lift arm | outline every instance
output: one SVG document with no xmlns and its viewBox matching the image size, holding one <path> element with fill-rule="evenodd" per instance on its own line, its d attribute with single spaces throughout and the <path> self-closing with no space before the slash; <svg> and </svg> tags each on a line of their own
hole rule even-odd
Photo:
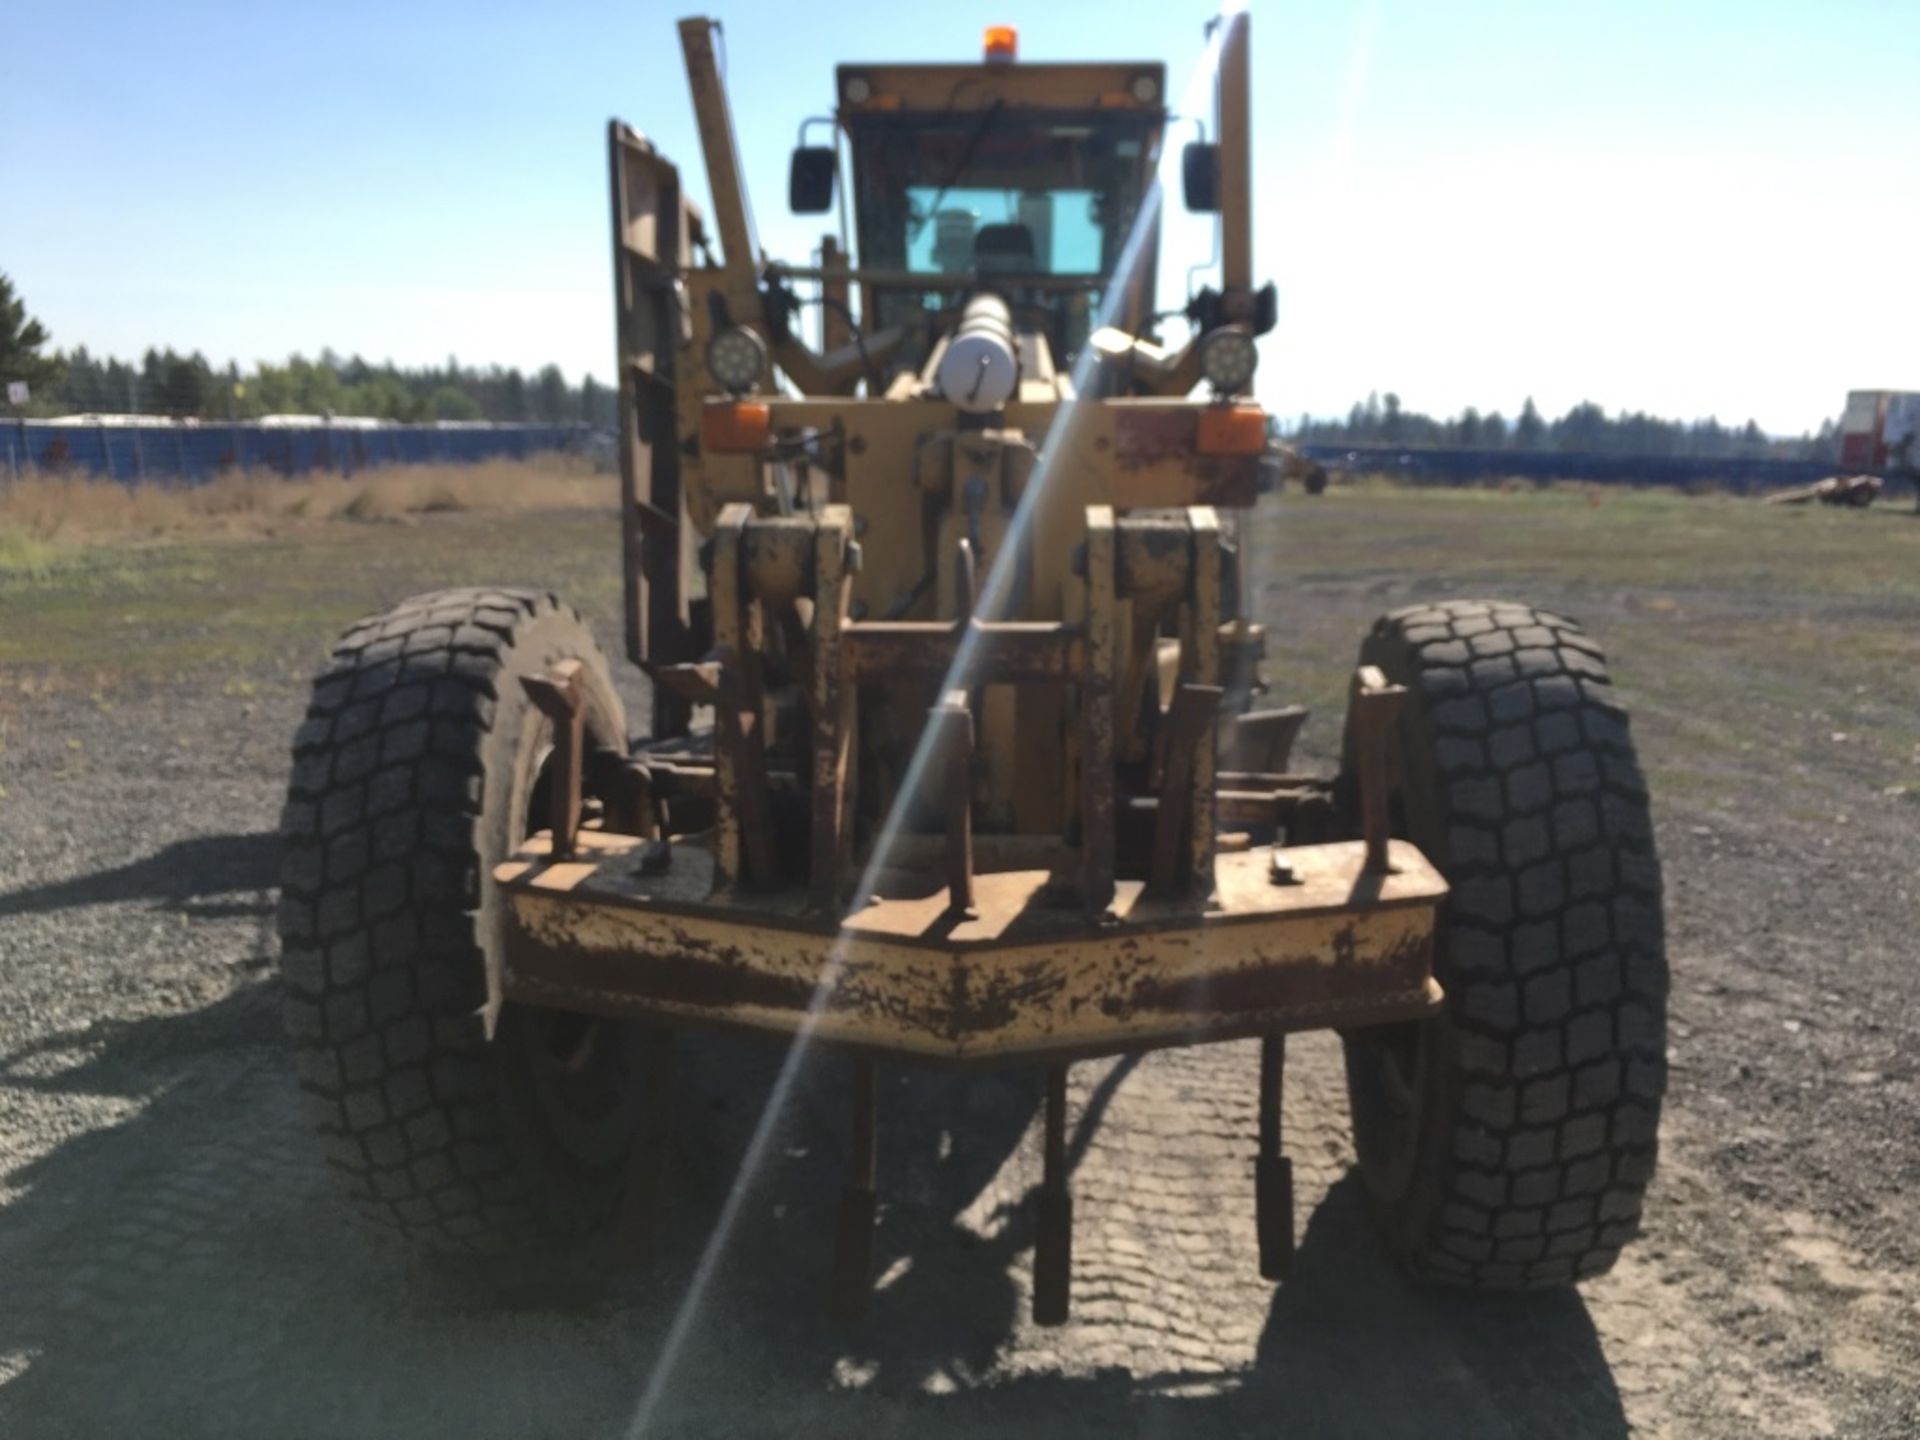
<svg viewBox="0 0 1920 1440">
<path fill-rule="evenodd" d="M 736 323 L 756 322 L 763 319 L 757 281 L 759 261 L 726 86 L 717 64 L 713 40 L 720 23 L 704 16 L 680 20 L 679 30 L 707 175 L 712 194 L 715 224 L 721 248 L 725 288 L 731 319 Z"/>
</svg>

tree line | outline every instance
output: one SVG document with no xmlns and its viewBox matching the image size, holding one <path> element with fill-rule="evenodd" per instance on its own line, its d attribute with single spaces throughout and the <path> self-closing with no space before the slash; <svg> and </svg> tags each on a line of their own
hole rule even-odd
<svg viewBox="0 0 1920 1440">
<path fill-rule="evenodd" d="M 1684 422 L 1626 410 L 1610 415 L 1592 401 L 1582 401 L 1555 420 L 1543 416 L 1530 396 L 1511 421 L 1498 411 L 1482 412 L 1470 406 L 1448 419 L 1405 408 L 1397 394 L 1373 394 L 1352 406 L 1346 417 L 1318 418 L 1303 413 L 1287 433 L 1295 443 L 1427 447 L 1484 450 L 1547 451 L 1630 456 L 1749 459 L 1772 458 L 1838 461 L 1839 431 L 1833 419 L 1823 421 L 1818 431 L 1793 438 L 1769 437 L 1751 418 L 1742 425 L 1727 425 L 1714 418 Z"/>
<path fill-rule="evenodd" d="M 530 374 L 508 366 L 469 367 L 450 356 L 443 366 L 404 367 L 323 350 L 315 360 L 295 355 L 283 363 L 261 362 L 244 370 L 236 363 L 214 366 L 202 353 L 150 348 L 137 362 L 93 355 L 84 346 L 50 356 L 55 372 L 36 389 L 34 411 L 41 414 L 112 412 L 237 421 L 284 413 L 370 417 L 406 423 L 484 421 L 609 426 L 614 423 L 615 397 L 589 375 L 573 386 L 554 364 Z"/>
<path fill-rule="evenodd" d="M 84 346 L 48 353 L 48 333 L 27 311 L 4 272 L 0 274 L 0 381 L 27 380 L 33 394 L 23 413 L 40 416 L 115 411 L 232 421 L 282 413 L 375 417 L 403 422 L 481 420 L 613 427 L 617 395 L 588 375 L 575 387 L 551 364 L 529 376 L 516 368 L 463 366 L 450 356 L 444 366 L 402 367 L 322 350 L 314 361 L 295 355 L 283 364 L 215 367 L 201 354 L 151 348 L 136 362 L 93 356 Z M 1301 415 L 1293 427 L 1275 426 L 1300 443 L 1562 452 L 1662 457 L 1838 460 L 1839 429 L 1831 419 L 1801 438 L 1770 438 L 1750 419 L 1738 427 L 1715 420 L 1677 421 L 1638 412 L 1610 414 L 1586 400 L 1556 419 L 1546 419 L 1529 396 L 1514 419 L 1469 407 L 1449 419 L 1406 409 L 1397 393 L 1373 394 L 1353 405 L 1344 419 Z"/>
<path fill-rule="evenodd" d="M 341 356 L 325 348 L 314 361 L 295 354 L 282 365 L 263 361 L 244 371 L 234 361 L 217 367 L 201 353 L 149 348 L 137 362 L 93 355 L 82 345 L 66 351 L 51 350 L 47 329 L 30 315 L 8 276 L 0 271 L 0 382 L 26 383 L 30 396 L 25 406 L 8 406 L 13 412 L 42 417 L 73 413 L 131 413 L 214 420 L 243 420 L 284 413 L 369 417 L 411 423 L 450 420 L 613 426 L 616 416 L 616 395 L 589 376 L 571 386 L 557 366 L 549 364 L 531 375 L 507 366 L 466 367 L 450 356 L 444 366 L 405 367 Z"/>
</svg>

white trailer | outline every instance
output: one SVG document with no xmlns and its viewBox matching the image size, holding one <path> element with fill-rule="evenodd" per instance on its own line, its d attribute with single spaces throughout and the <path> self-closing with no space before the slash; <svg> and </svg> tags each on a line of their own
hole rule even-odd
<svg viewBox="0 0 1920 1440">
<path fill-rule="evenodd" d="M 1849 391 L 1841 423 L 1841 465 L 1849 469 L 1911 474 L 1920 464 L 1920 393 L 1880 390 Z"/>
</svg>

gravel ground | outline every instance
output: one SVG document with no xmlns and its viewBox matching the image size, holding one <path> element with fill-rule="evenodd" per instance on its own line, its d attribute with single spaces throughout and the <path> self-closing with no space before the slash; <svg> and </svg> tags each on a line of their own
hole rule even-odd
<svg viewBox="0 0 1920 1440">
<path fill-rule="evenodd" d="M 1076 1317 L 1056 1331 L 1028 1323 L 1029 1189 L 1038 1178 L 1035 1078 L 892 1073 L 884 1091 L 880 1292 L 862 1325 L 830 1326 L 822 1306 L 845 1127 L 845 1073 L 832 1059 L 807 1066 L 665 1394 L 657 1434 L 706 1435 L 1463 1435 L 1910 1436 L 1920 1432 L 1920 979 L 1912 962 L 1920 899 L 1911 867 L 1920 748 L 1916 590 L 1823 572 L 1798 586 L 1754 562 L 1765 535 L 1743 517 L 1668 574 L 1612 580 L 1647 559 L 1557 537 L 1600 523 L 1546 496 L 1462 502 L 1338 498 L 1265 516 L 1257 529 L 1277 676 L 1299 663 L 1311 695 L 1331 697 L 1371 616 L 1422 595 L 1496 590 L 1573 612 L 1613 649 L 1655 788 L 1675 972 L 1672 1093 L 1644 1237 L 1612 1275 L 1571 1292 L 1519 1301 L 1469 1300 L 1408 1289 L 1382 1260 L 1358 1203 L 1335 1043 L 1310 1036 L 1290 1065 L 1286 1144 L 1298 1173 L 1298 1272 L 1279 1287 L 1258 1280 L 1252 1218 L 1255 1051 L 1244 1044 L 1075 1067 Z M 105 568 L 0 589 L 0 1188 L 0 1435 L 598 1435 L 623 1431 L 762 1104 L 778 1057 L 746 1041 L 702 1041 L 686 1049 L 662 1258 L 604 1285 L 510 1301 L 353 1223 L 304 1128 L 278 1030 L 272 921 L 275 823 L 303 672 L 339 621 L 412 590 L 464 579 L 549 580 L 610 618 L 612 532 L 600 517 L 455 517 L 303 545 L 236 544 L 179 572 L 173 551 L 132 552 Z M 1920 525 L 1846 516 L 1858 541 L 1910 566 Z M 1307 748 L 1330 748 L 1336 721 L 1322 713 Z"/>
</svg>

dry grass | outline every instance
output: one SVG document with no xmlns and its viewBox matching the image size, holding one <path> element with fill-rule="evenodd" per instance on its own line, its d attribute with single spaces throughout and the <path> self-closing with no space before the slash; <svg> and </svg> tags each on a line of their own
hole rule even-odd
<svg viewBox="0 0 1920 1440">
<path fill-rule="evenodd" d="M 9 568 L 8 557 L 25 560 L 44 553 L 48 545 L 171 538 L 268 537 L 311 523 L 382 521 L 435 512 L 600 509 L 615 503 L 615 480 L 578 457 L 553 456 L 534 461 L 497 461 L 466 465 L 396 466 L 346 478 L 332 475 L 293 478 L 257 473 L 227 475 L 199 486 L 124 485 L 95 478 L 31 473 L 0 487 L 0 567 Z"/>
</svg>

